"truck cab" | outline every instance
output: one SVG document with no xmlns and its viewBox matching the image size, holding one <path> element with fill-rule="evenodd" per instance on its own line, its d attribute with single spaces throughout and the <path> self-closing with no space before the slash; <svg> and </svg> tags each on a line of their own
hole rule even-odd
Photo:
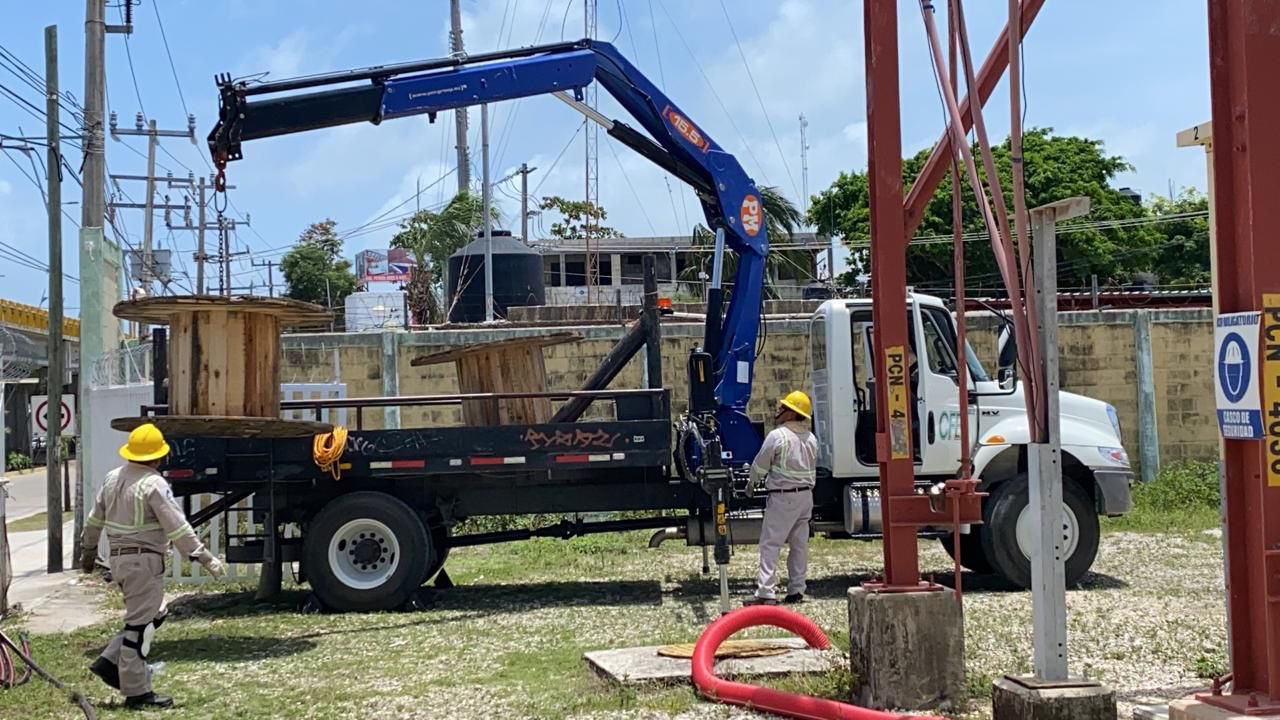
<svg viewBox="0 0 1280 720">
<path fill-rule="evenodd" d="M 957 357 L 954 315 L 939 298 L 909 292 L 906 306 L 911 347 L 912 442 L 917 483 L 923 489 L 958 475 L 961 456 L 959 362 L 965 362 L 968 372 L 968 409 L 973 472 L 984 497 L 983 524 L 964 527 L 959 549 L 949 537 L 942 540 L 946 549 L 972 571 L 997 574 L 1017 586 L 1029 587 L 1031 543 L 1035 533 L 1034 514 L 1028 508 L 1027 459 L 1028 428 L 1022 385 L 1009 367 L 992 377 L 967 342 L 963 359 Z M 878 470 L 875 446 L 876 397 L 872 355 L 872 307 L 870 298 L 825 301 L 810 318 L 809 349 L 815 432 L 819 440 L 819 474 L 842 486 L 846 531 L 855 536 L 878 532 Z M 1099 543 L 1099 515 L 1117 516 L 1130 510 L 1131 473 L 1114 406 L 1086 397 L 1062 391 L 1060 399 L 1064 510 L 1063 525 L 1067 583 L 1079 582 L 1094 561 Z"/>
</svg>

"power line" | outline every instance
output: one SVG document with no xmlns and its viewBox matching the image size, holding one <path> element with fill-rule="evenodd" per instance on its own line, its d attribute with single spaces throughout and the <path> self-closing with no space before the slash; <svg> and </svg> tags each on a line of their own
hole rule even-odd
<svg viewBox="0 0 1280 720">
<path fill-rule="evenodd" d="M 609 149 L 621 174 L 632 194 L 637 206 L 641 211 L 650 230 L 655 236 L 658 234 L 649 216 L 645 203 L 642 202 L 628 174 L 623 167 L 612 143 L 606 142 L 606 145 Z"/>
<path fill-rule="evenodd" d="M 751 145 L 737 125 L 723 100 L 708 76 L 684 35 L 662 0 L 657 0 L 660 6 L 675 32 L 716 101 L 724 113 L 734 131 L 736 132 L 746 151 L 758 168 L 765 183 L 772 185 L 769 179 L 764 166 L 754 152 Z"/>
<path fill-rule="evenodd" d="M 147 116 L 141 95 L 131 52 L 130 34 L 124 34 L 123 39 L 126 52 L 127 62 L 130 72 L 135 93 L 139 108 L 144 116 Z M 117 7 L 120 14 L 122 24 L 129 24 L 125 16 L 123 5 Z M 133 0 L 125 0 L 130 3 Z"/>
<path fill-rule="evenodd" d="M 585 126 L 587 121 L 585 120 L 579 124 L 573 135 L 560 152 L 531 194 L 536 196 L 542 186 L 549 178 L 569 147 L 572 145 L 578 134 Z"/>
<path fill-rule="evenodd" d="M 799 195 L 799 189 L 796 184 L 780 142 L 772 123 L 766 106 L 754 77 L 724 1 L 720 0 L 720 5 L 748 77 L 774 141 L 775 145 L 792 186 L 793 191 Z"/>
<path fill-rule="evenodd" d="M 170 49 L 164 25 L 159 10 L 160 0 L 153 0 L 151 4 L 156 17 L 165 50 L 181 103 L 185 114 L 190 115 L 186 104 L 185 99 Z"/>
</svg>

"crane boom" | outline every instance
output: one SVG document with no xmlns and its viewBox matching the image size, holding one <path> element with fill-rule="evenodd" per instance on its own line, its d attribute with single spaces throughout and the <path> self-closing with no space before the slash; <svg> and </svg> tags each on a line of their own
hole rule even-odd
<svg viewBox="0 0 1280 720">
<path fill-rule="evenodd" d="M 219 120 L 207 141 L 220 171 L 228 162 L 242 159 L 242 142 L 342 125 L 421 115 L 433 116 L 442 111 L 545 94 L 569 94 L 581 102 L 584 88 L 595 81 L 635 118 L 642 132 L 616 119 L 605 127 L 610 135 L 690 185 L 698 195 L 710 228 L 722 231 L 726 247 L 738 255 L 729 306 L 719 327 L 709 320 L 706 345 L 714 354 L 717 434 L 729 462 L 748 463 L 761 443 L 745 412 L 751 394 L 768 240 L 760 192 L 735 157 L 723 149 L 610 43 L 585 40 L 489 53 L 372 67 L 263 83 L 233 81 L 228 75 L 217 78 L 221 97 Z"/>
</svg>

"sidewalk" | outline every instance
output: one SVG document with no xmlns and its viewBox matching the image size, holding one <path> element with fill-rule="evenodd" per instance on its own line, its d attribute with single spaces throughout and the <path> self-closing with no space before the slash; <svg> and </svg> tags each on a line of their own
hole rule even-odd
<svg viewBox="0 0 1280 720">
<path fill-rule="evenodd" d="M 31 633 L 69 632 L 104 621 L 110 617 L 102 608 L 102 584 L 88 578 L 76 570 L 78 563 L 72 555 L 73 523 L 67 523 L 63 529 L 64 551 L 64 573 L 47 574 L 46 530 L 12 533 L 8 535 L 13 573 L 8 599 L 11 608 L 21 603 L 24 612 L 22 623 Z"/>
</svg>

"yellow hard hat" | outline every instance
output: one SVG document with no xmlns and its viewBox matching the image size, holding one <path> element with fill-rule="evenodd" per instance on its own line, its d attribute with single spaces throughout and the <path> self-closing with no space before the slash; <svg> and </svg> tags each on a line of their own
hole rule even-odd
<svg viewBox="0 0 1280 720">
<path fill-rule="evenodd" d="M 798 413 L 807 419 L 811 419 L 811 402 L 809 396 L 805 393 L 796 389 L 779 401 L 782 406 L 790 409 Z"/>
<path fill-rule="evenodd" d="M 145 423 L 132 430 L 129 435 L 127 444 L 120 448 L 119 453 L 124 459 L 142 463 L 154 461 L 167 456 L 170 451 L 170 447 L 167 443 L 162 433 L 154 424 Z"/>
</svg>

